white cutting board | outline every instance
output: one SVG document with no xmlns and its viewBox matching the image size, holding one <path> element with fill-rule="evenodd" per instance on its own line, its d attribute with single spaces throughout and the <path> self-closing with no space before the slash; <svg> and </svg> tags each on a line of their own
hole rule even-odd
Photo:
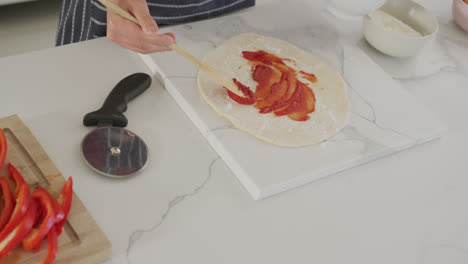
<svg viewBox="0 0 468 264">
<path fill-rule="evenodd" d="M 214 19 L 185 25 L 172 27 L 168 29 L 177 35 L 179 44 L 197 57 L 202 58 L 223 41 L 239 33 L 252 32 L 284 39 L 320 57 L 342 74 L 347 84 L 352 110 L 351 121 L 339 134 L 323 143 L 307 147 L 297 148 L 278 147 L 264 142 L 246 133 L 232 127 L 229 121 L 219 116 L 203 101 L 198 92 L 196 82 L 198 69 L 183 58 L 173 53 L 163 53 L 141 56 L 150 69 L 155 73 L 175 100 L 181 107 L 212 146 L 225 161 L 254 199 L 261 199 L 305 184 L 335 173 L 440 137 L 445 127 L 413 97 L 382 70 L 355 45 L 343 43 L 332 26 L 326 23 L 323 12 L 313 9 L 308 3 L 300 1 L 292 1 L 285 5 L 283 1 L 275 1 L 270 4 Z"/>
</svg>

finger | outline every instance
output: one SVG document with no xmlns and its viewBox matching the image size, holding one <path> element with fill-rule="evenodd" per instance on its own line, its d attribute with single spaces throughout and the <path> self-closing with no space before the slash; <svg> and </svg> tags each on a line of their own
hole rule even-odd
<svg viewBox="0 0 468 264">
<path fill-rule="evenodd" d="M 120 17 L 121 16 L 110 10 L 107 13 L 107 38 L 120 46 L 131 49 L 136 51 L 141 50 L 140 45 L 142 37 L 138 37 L 138 35 L 144 34 L 139 26 L 132 22 Z"/>
<path fill-rule="evenodd" d="M 147 43 L 139 44 L 135 44 L 134 42 L 130 42 L 122 40 L 114 43 L 124 48 L 132 50 L 136 52 L 144 54 L 148 54 L 156 52 L 169 51 L 170 49 L 169 47 L 152 45 Z"/>
<path fill-rule="evenodd" d="M 135 1 L 132 6 L 131 10 L 137 19 L 141 26 L 144 32 L 148 34 L 157 34 L 159 31 L 157 24 L 150 14 L 147 3 L 146 1 L 138 1 L 132 0 Z"/>
<path fill-rule="evenodd" d="M 166 33 L 164 33 L 164 35 L 168 35 L 169 36 L 172 38 L 173 38 L 175 44 L 176 42 L 176 37 L 174 33 L 170 32 Z"/>
<path fill-rule="evenodd" d="M 161 52 L 168 51 L 171 49 L 167 47 L 166 47 L 150 45 L 151 44 L 146 44 L 138 46 L 136 46 L 132 43 L 121 43 L 119 45 L 125 48 L 130 49 L 139 53 L 145 54 L 149 54 L 157 52 Z"/>
<path fill-rule="evenodd" d="M 167 51 L 172 50 L 167 46 L 163 46 L 151 44 L 150 42 L 147 42 L 135 44 L 134 42 L 122 41 L 120 42 L 121 46 L 131 49 L 137 52 L 145 54 L 157 52 Z"/>
<path fill-rule="evenodd" d="M 144 54 L 162 51 L 167 51 L 171 49 L 167 46 L 174 43 L 174 35 L 169 33 L 163 34 L 151 35 L 144 33 L 140 27 L 134 23 L 123 18 L 111 11 L 108 14 L 108 21 L 107 38 L 122 47 L 130 49 L 140 53 L 144 53 Z"/>
<path fill-rule="evenodd" d="M 161 34 L 155 36 L 144 33 L 140 27 L 132 22 L 122 18 L 118 15 L 112 12 L 108 12 L 108 28 L 107 37 L 120 46 L 144 54 L 162 51 L 167 51 L 171 49 L 165 43 L 169 42 L 172 43 L 173 39 L 167 35 Z"/>
<path fill-rule="evenodd" d="M 160 35 L 150 37 L 150 41 L 153 45 L 167 47 L 170 45 L 175 43 L 175 42 L 174 38 L 166 34 L 158 34 Z"/>
</svg>

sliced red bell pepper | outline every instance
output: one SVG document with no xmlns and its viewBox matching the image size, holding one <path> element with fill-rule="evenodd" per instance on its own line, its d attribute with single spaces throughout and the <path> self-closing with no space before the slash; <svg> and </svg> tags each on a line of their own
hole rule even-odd
<svg viewBox="0 0 468 264">
<path fill-rule="evenodd" d="M 53 226 L 51 230 L 49 232 L 47 236 L 48 245 L 47 248 L 47 254 L 46 258 L 39 264 L 48 264 L 52 263 L 55 259 L 57 254 L 58 242 L 58 237 L 57 233 L 56 226 Z"/>
<path fill-rule="evenodd" d="M 58 223 L 65 219 L 65 213 L 63 209 L 60 204 L 59 204 L 57 200 L 55 200 L 49 193 L 50 198 L 52 202 L 55 214 L 55 219 L 56 223 Z"/>
<path fill-rule="evenodd" d="M 37 203 L 34 201 L 32 201 L 29 208 L 28 208 L 27 212 L 21 220 L 18 225 L 16 225 L 12 231 L 8 233 L 5 239 L 1 240 L 0 245 L 0 258 L 4 257 L 20 244 L 25 236 L 29 233 L 33 225 L 34 221 L 34 217 L 37 212 Z"/>
<path fill-rule="evenodd" d="M 37 212 L 35 216 L 34 225 L 33 223 L 33 228 L 38 227 L 40 225 L 41 221 L 46 215 L 45 211 L 44 211 L 40 205 L 41 204 L 38 204 L 38 208 Z M 35 246 L 34 251 L 36 252 L 40 251 L 40 250 L 42 243 L 43 242 L 39 243 Z"/>
<path fill-rule="evenodd" d="M 24 178 L 18 170 L 10 163 L 8 164 L 9 174 L 9 178 L 13 181 L 14 181 L 16 185 L 14 195 L 16 198 L 21 189 L 21 187 L 25 185 L 28 186 Z"/>
<path fill-rule="evenodd" d="M 59 203 L 47 192 L 49 196 L 49 198 L 52 202 L 54 210 L 55 218 L 55 223 L 57 223 L 65 219 L 65 214 Z M 32 226 L 35 227 L 37 226 L 42 222 L 40 221 L 46 217 L 46 211 L 41 209 L 43 208 L 42 207 L 38 209 L 38 214 L 36 214 L 35 224 Z M 42 239 L 41 241 L 37 243 L 34 247 L 34 251 L 37 252 L 40 250 L 42 243 Z M 24 249 L 28 250 L 30 249 L 26 248 Z"/>
<path fill-rule="evenodd" d="M 34 223 L 33 227 L 39 226 L 41 222 L 41 221 L 45 216 L 45 212 L 42 208 L 40 204 L 38 204 L 38 209 L 36 214 Z"/>
<path fill-rule="evenodd" d="M 39 186 L 33 193 L 32 196 L 33 200 L 37 201 L 45 212 L 45 216 L 42 219 L 40 226 L 37 228 L 33 228 L 29 233 L 23 240 L 23 247 L 27 250 L 33 249 L 36 245 L 40 243 L 50 230 L 55 223 L 55 213 L 52 199 L 49 193 L 43 187 Z"/>
<path fill-rule="evenodd" d="M 30 200 L 30 192 L 29 187 L 22 176 L 16 169 L 13 165 L 10 164 L 8 165 L 10 174 L 9 175 L 16 183 L 15 198 L 16 202 L 15 207 L 12 214 L 10 219 L 4 228 L 0 233 L 0 241 L 3 241 L 8 234 L 17 226 L 23 217 L 26 213 L 29 206 Z"/>
<path fill-rule="evenodd" d="M 56 223 L 57 223 L 61 221 L 65 218 L 65 213 L 58 201 L 51 196 L 49 192 L 47 192 L 47 194 L 52 203 L 54 209 L 55 215 L 55 219 Z M 39 222 L 45 215 L 44 216 L 45 212 L 41 206 L 41 214 L 36 216 Z M 37 221 L 36 223 L 38 224 Z"/>
<path fill-rule="evenodd" d="M 2 177 L 1 179 L 0 177 L 0 185 L 2 193 L 3 201 L 3 208 L 0 215 L 0 230 L 4 229 L 3 228 L 8 222 L 10 218 L 14 208 L 15 203 L 14 200 L 10 187 L 6 179 Z"/>
<path fill-rule="evenodd" d="M 58 229 L 57 225 L 61 222 L 66 219 L 65 213 L 58 201 L 56 200 L 49 194 L 50 197 L 49 197 L 53 204 L 55 215 L 56 231 L 58 234 Z M 41 212 L 36 215 L 36 218 L 34 226 L 35 227 L 40 224 L 40 221 L 46 216 L 46 212 L 40 208 L 39 207 L 39 212 Z M 37 252 L 40 250 L 42 243 L 42 239 L 41 241 L 37 243 L 34 247 L 34 251 Z M 69 187 L 65 188 L 66 189 L 67 189 L 72 187 L 72 183 L 68 183 Z M 28 250 L 27 248 L 24 249 Z M 68 216 L 68 211 L 67 214 Z"/>
<path fill-rule="evenodd" d="M 71 208 L 73 193 L 73 181 L 72 177 L 69 177 L 64 185 L 60 194 L 57 200 L 58 202 L 61 206 L 64 212 L 64 219 L 60 221 L 56 224 L 57 228 L 58 235 L 60 235 L 62 232 L 63 227 L 65 223 Z"/>
<path fill-rule="evenodd" d="M 0 129 L 0 170 L 2 169 L 6 158 L 7 150 L 7 142 L 6 137 L 2 129 Z"/>
</svg>

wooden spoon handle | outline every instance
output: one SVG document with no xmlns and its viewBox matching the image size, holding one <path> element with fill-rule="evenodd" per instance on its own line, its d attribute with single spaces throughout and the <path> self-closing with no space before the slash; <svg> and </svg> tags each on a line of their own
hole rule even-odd
<svg viewBox="0 0 468 264">
<path fill-rule="evenodd" d="M 205 72 L 218 82 L 224 86 L 224 87 L 240 97 L 246 97 L 238 88 L 233 82 L 232 79 L 225 76 L 223 76 L 215 71 L 210 67 L 199 60 L 191 54 L 186 51 L 176 44 L 172 44 L 168 46 L 177 53 L 193 63 L 198 66 L 201 70 Z M 136 24 L 141 26 L 137 19 L 125 10 L 119 6 L 107 0 L 99 0 L 103 5 L 112 10 L 120 16 L 135 23 Z"/>
<path fill-rule="evenodd" d="M 242 94 L 237 87 L 232 87 L 233 85 L 232 78 L 228 78 L 224 77 L 224 78 L 218 73 L 215 72 L 212 68 L 205 64 L 189 53 L 176 44 L 172 44 L 168 46 L 176 52 L 199 67 L 199 68 L 205 72 L 225 87 L 237 95 L 242 96 L 240 97 L 244 97 L 246 96 Z"/>
</svg>

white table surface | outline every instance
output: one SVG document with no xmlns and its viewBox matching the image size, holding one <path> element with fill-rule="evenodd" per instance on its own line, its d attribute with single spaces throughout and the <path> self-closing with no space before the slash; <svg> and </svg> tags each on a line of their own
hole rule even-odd
<svg viewBox="0 0 468 264">
<path fill-rule="evenodd" d="M 113 258 L 105 263 L 334 263 L 464 264 L 468 262 L 468 126 L 468 36 L 453 24 L 448 1 L 421 1 L 438 16 L 441 27 L 431 55 L 414 61 L 398 61 L 379 55 L 359 39 L 359 23 L 334 21 L 345 39 L 356 42 L 385 70 L 425 105 L 447 125 L 448 130 L 443 138 L 335 175 L 291 191 L 260 201 L 254 201 L 165 90 L 155 81 L 150 90 L 130 104 L 126 115 L 130 121 L 128 128 L 143 137 L 150 147 L 151 157 L 145 172 L 130 180 L 119 181 L 101 177 L 91 172 L 80 159 L 79 143 L 89 129 L 81 125 L 83 115 L 100 106 L 107 93 L 120 78 L 137 71 L 149 71 L 136 55 L 122 49 L 104 39 L 0 59 L 0 117 L 18 113 L 38 139 L 62 173 L 75 177 L 76 191 L 113 244 Z"/>
</svg>

